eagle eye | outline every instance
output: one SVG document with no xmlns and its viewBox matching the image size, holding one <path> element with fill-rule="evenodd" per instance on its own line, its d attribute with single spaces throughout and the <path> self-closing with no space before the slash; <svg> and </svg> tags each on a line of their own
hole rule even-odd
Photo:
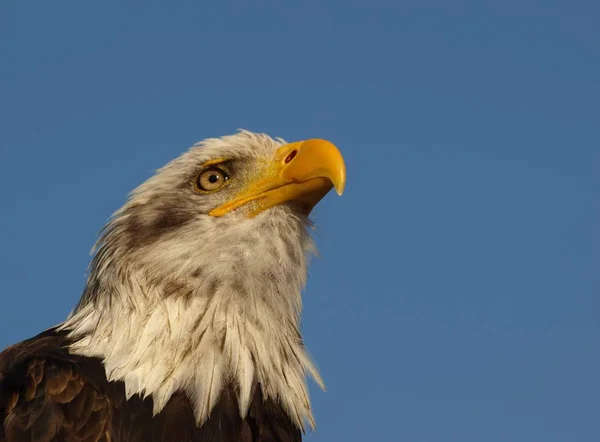
<svg viewBox="0 0 600 442">
<path fill-rule="evenodd" d="M 209 192 L 217 190 L 223 186 L 228 179 L 229 181 L 229 175 L 223 170 L 219 168 L 215 167 L 209 167 L 201 172 L 198 177 L 195 184 L 196 188 L 201 191 Z"/>
</svg>

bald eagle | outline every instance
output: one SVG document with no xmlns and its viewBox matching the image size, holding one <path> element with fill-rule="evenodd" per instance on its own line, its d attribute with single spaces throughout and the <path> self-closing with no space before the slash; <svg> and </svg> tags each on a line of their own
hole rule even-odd
<svg viewBox="0 0 600 442">
<path fill-rule="evenodd" d="M 202 141 L 164 167 L 131 193 L 125 205 L 112 216 L 98 238 L 82 298 L 64 322 L 34 337 L 5 349 L 0 355 L 0 442 L 34 441 L 300 441 L 306 425 L 315 428 L 306 383 L 307 375 L 324 385 L 303 344 L 299 329 L 301 293 L 306 280 L 308 255 L 314 250 L 308 216 L 312 208 L 333 188 L 341 195 L 346 180 L 342 155 L 332 143 L 318 138 L 289 144 L 262 134 L 242 131 L 230 136 Z"/>
</svg>

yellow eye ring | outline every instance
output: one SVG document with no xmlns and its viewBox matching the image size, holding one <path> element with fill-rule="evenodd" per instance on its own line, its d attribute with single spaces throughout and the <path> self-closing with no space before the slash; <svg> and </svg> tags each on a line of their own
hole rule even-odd
<svg viewBox="0 0 600 442">
<path fill-rule="evenodd" d="M 198 176 L 196 180 L 195 185 L 196 189 L 202 191 L 206 192 L 210 192 L 215 191 L 221 188 L 229 179 L 229 175 L 223 170 L 219 168 L 215 167 L 210 167 L 203 170 Z"/>
</svg>

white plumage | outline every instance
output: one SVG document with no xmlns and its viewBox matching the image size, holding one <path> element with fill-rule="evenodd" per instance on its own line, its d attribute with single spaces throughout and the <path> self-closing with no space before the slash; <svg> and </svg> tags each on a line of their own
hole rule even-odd
<svg viewBox="0 0 600 442">
<path fill-rule="evenodd" d="M 301 291 L 305 284 L 308 255 L 314 251 L 307 218 L 295 214 L 293 207 L 279 206 L 250 219 L 241 212 L 219 218 L 195 215 L 185 196 L 174 193 L 182 181 L 196 173 L 197 165 L 215 157 L 251 159 L 258 164 L 268 161 L 283 141 L 247 132 L 241 132 L 233 136 L 205 141 L 169 164 L 132 193 L 127 203 L 114 216 L 97 245 L 98 252 L 90 272 L 89 291 L 79 307 L 62 326 L 76 341 L 70 349 L 72 353 L 103 358 L 108 379 L 124 381 L 128 397 L 134 394 L 152 397 L 156 415 L 177 390 L 186 391 L 193 405 L 197 424 L 203 423 L 218 400 L 222 387 L 229 382 L 237 386 L 240 415 L 245 417 L 255 382 L 260 383 L 265 396 L 277 400 L 300 429 L 306 421 L 314 425 L 305 378 L 308 373 L 323 388 L 323 383 L 300 338 Z M 173 234 L 166 232 L 158 239 L 131 246 L 128 230 L 137 223 L 143 224 L 160 215 L 165 207 L 180 211 L 185 220 Z"/>
</svg>

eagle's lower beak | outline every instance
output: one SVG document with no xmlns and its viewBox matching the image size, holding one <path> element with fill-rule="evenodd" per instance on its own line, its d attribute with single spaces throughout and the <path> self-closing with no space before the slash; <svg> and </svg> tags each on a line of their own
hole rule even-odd
<svg viewBox="0 0 600 442">
<path fill-rule="evenodd" d="M 217 217 L 222 216 L 244 205 L 250 205 L 249 215 L 252 217 L 271 207 L 288 202 L 294 202 L 307 213 L 334 187 L 339 195 L 343 193 L 346 177 L 344 160 L 338 149 L 330 142 L 320 139 L 311 139 L 284 145 L 276 151 L 273 159 L 263 170 L 258 177 L 249 182 L 247 186 L 231 200 L 221 206 L 211 210 L 209 214 Z"/>
</svg>

